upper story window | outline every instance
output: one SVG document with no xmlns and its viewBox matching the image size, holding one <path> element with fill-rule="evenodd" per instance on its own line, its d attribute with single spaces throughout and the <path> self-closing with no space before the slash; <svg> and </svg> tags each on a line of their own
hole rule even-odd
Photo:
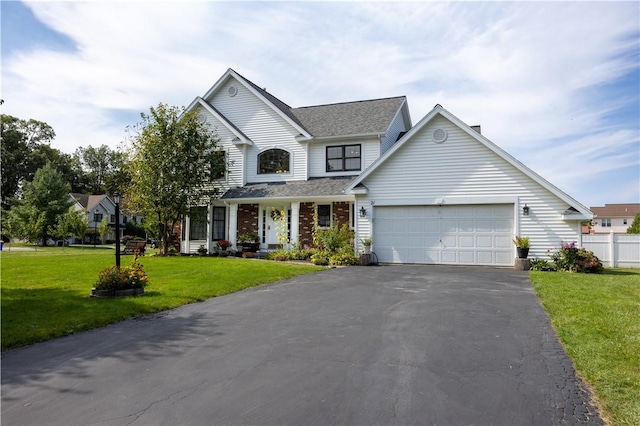
<svg viewBox="0 0 640 426">
<path fill-rule="evenodd" d="M 326 170 L 327 172 L 350 171 L 357 171 L 361 170 L 361 145 L 356 145 L 332 146 L 327 147 L 327 151 L 326 159 L 327 157 Z"/>
<path fill-rule="evenodd" d="M 214 181 L 220 179 L 224 179 L 226 174 L 226 169 L 227 165 L 226 160 L 226 152 L 221 150 L 214 153 L 213 159 L 210 165 L 210 181 Z"/>
<path fill-rule="evenodd" d="M 263 152 L 258 155 L 258 174 L 288 173 L 290 170 L 290 153 L 281 149 L 270 149 Z"/>
<path fill-rule="evenodd" d="M 609 218 L 604 218 L 602 219 L 601 220 L 601 226 L 604 227 L 611 227 L 611 219 Z"/>
<path fill-rule="evenodd" d="M 93 222 L 97 223 L 102 222 L 103 218 L 103 214 L 101 213 L 94 213 Z"/>
</svg>

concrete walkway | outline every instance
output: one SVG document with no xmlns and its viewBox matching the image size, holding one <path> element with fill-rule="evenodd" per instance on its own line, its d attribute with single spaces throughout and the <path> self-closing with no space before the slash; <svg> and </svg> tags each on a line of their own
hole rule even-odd
<svg viewBox="0 0 640 426">
<path fill-rule="evenodd" d="M 602 424 L 574 373 L 571 361 L 566 357 L 530 285 L 527 273 L 495 268 L 423 266 L 343 267 L 297 278 L 60 339 L 2 354 L 2 425 L 91 425 L 95 424 L 130 425 L 245 424 L 322 425 L 451 425 L 470 424 L 519 425 Z"/>
</svg>

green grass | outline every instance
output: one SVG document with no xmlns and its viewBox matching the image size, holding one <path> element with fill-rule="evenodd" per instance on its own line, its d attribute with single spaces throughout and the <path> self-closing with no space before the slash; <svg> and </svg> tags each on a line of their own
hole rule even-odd
<svg viewBox="0 0 640 426">
<path fill-rule="evenodd" d="M 591 386 L 597 397 L 604 418 L 612 425 L 640 425 L 640 270 L 607 269 L 604 274 L 580 274 L 545 272 L 530 272 L 531 281 L 568 355 L 572 358 L 579 373 Z"/>
<path fill-rule="evenodd" d="M 151 283 L 145 290 L 145 296 L 108 299 L 88 298 L 89 294 L 97 279 L 99 271 L 114 264 L 114 254 L 112 250 L 86 248 L 40 248 L 36 251 L 1 251 L 1 334 L 2 351 L 102 326 L 128 318 L 148 313 L 156 312 L 230 293 L 251 287 L 321 270 L 316 266 L 235 258 L 193 257 L 161 257 L 147 256 L 140 258 L 145 270 L 149 274 Z M 132 256 L 122 256 L 122 266 L 131 263 Z"/>
</svg>

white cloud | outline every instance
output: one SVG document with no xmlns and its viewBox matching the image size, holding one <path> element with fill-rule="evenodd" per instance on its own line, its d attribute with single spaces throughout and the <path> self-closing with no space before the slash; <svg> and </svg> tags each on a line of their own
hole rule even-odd
<svg viewBox="0 0 640 426">
<path fill-rule="evenodd" d="M 468 124 L 482 124 L 484 135 L 564 189 L 574 181 L 592 179 L 591 172 L 606 177 L 618 164 L 632 170 L 629 182 L 640 184 L 632 172 L 640 160 L 623 152 L 638 153 L 638 118 L 611 124 L 611 113 L 638 102 L 637 94 L 612 96 L 604 86 L 631 72 L 638 73 L 638 3 L 464 2 L 435 3 L 333 2 L 97 2 L 33 2 L 28 5 L 42 22 L 73 40 L 76 51 L 26 51 L 3 60 L 3 112 L 21 117 L 38 119 L 51 124 L 59 135 L 53 145 L 69 153 L 79 146 L 103 144 L 114 146 L 124 137 L 124 126 L 137 122 L 138 113 L 161 101 L 184 106 L 206 91 L 229 66 L 293 106 L 401 95 L 407 95 L 415 123 L 438 102 Z M 576 187 L 575 198 L 597 201 L 591 192 Z M 561 166 L 569 164 L 576 170 L 568 174 Z M 610 193 L 602 193 L 602 201 L 612 202 Z"/>
</svg>

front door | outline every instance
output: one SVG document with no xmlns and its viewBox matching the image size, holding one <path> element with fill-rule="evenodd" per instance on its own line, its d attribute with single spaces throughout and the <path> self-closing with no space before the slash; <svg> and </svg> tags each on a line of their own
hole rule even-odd
<svg viewBox="0 0 640 426">
<path fill-rule="evenodd" d="M 282 242 L 279 237 L 287 238 L 288 222 L 288 208 L 283 205 L 273 206 L 270 205 L 261 207 L 262 231 L 262 239 L 263 247 L 269 249 L 275 249 L 282 246 Z"/>
</svg>

